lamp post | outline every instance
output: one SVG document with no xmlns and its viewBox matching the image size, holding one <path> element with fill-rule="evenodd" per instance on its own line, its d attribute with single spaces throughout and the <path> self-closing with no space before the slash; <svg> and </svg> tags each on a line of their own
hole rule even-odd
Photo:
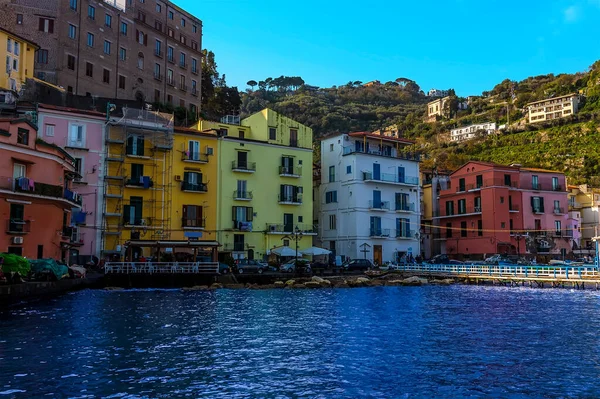
<svg viewBox="0 0 600 399">
<path fill-rule="evenodd" d="M 281 239 L 291 239 L 295 241 L 295 259 L 294 266 L 296 266 L 298 259 L 298 253 L 299 241 L 302 239 L 303 235 L 302 231 L 296 226 L 292 232 L 293 236 L 285 236 Z"/>
</svg>

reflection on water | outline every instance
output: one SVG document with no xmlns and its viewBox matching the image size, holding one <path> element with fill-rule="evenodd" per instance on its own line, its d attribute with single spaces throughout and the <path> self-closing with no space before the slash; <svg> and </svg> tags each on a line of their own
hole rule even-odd
<svg viewBox="0 0 600 399">
<path fill-rule="evenodd" d="M 60 397 L 83 398 L 103 397 L 122 398 L 295 398 L 546 397 L 598 397 L 600 393 L 600 352 L 598 333 L 600 326 L 600 294 L 593 292 L 486 287 L 453 286 L 449 287 L 397 287 L 325 290 L 231 290 L 184 292 L 172 290 L 110 291 L 82 291 L 41 304 L 30 305 L 0 313 L 0 398 Z"/>
</svg>

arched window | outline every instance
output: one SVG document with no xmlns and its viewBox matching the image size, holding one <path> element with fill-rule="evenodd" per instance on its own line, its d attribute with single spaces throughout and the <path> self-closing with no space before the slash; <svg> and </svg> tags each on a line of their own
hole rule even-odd
<svg viewBox="0 0 600 399">
<path fill-rule="evenodd" d="M 139 52 L 138 55 L 138 67 L 139 69 L 143 69 L 144 67 L 144 56 L 142 52 Z"/>
</svg>

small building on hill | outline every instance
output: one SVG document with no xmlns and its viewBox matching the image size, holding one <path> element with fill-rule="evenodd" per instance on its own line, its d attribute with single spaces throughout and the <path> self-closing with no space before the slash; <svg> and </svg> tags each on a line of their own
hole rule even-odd
<svg viewBox="0 0 600 399">
<path fill-rule="evenodd" d="M 566 117 L 577 113 L 579 108 L 580 100 L 579 94 L 573 93 L 564 96 L 556 97 L 527 104 L 526 109 L 528 113 L 528 123 L 537 123 Z"/>
<path fill-rule="evenodd" d="M 472 139 L 476 137 L 480 133 L 487 135 L 495 133 L 497 129 L 496 127 L 496 123 L 490 122 L 485 123 L 475 124 L 459 128 L 451 129 L 451 142 L 460 142 Z"/>
</svg>

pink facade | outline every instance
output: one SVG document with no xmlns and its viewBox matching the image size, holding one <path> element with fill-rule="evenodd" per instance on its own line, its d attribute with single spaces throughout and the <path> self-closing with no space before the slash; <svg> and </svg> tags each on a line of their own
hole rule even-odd
<svg viewBox="0 0 600 399">
<path fill-rule="evenodd" d="M 572 249 L 573 225 L 569 222 L 567 196 L 565 188 L 565 177 L 561 173 L 543 170 L 499 165 L 483 162 L 469 162 L 451 174 L 449 189 L 439 191 L 439 213 L 434 216 L 439 227 L 436 238 L 442 242 L 442 252 L 459 257 L 475 259 L 495 254 L 559 255 L 563 249 L 568 255 Z"/>
<path fill-rule="evenodd" d="M 100 234 L 102 179 L 102 172 L 104 116 L 101 112 L 86 111 L 40 104 L 38 108 L 38 137 L 62 147 L 76 160 L 75 164 L 77 172 L 82 176 L 73 182 L 74 189 L 81 195 L 83 200 L 82 211 L 85 215 L 71 223 L 78 229 L 81 246 L 72 250 L 70 259 L 75 259 L 77 255 L 89 256 L 91 255 L 98 256 L 100 245 L 99 232 Z M 81 263 L 88 260 L 82 257 Z"/>
</svg>

